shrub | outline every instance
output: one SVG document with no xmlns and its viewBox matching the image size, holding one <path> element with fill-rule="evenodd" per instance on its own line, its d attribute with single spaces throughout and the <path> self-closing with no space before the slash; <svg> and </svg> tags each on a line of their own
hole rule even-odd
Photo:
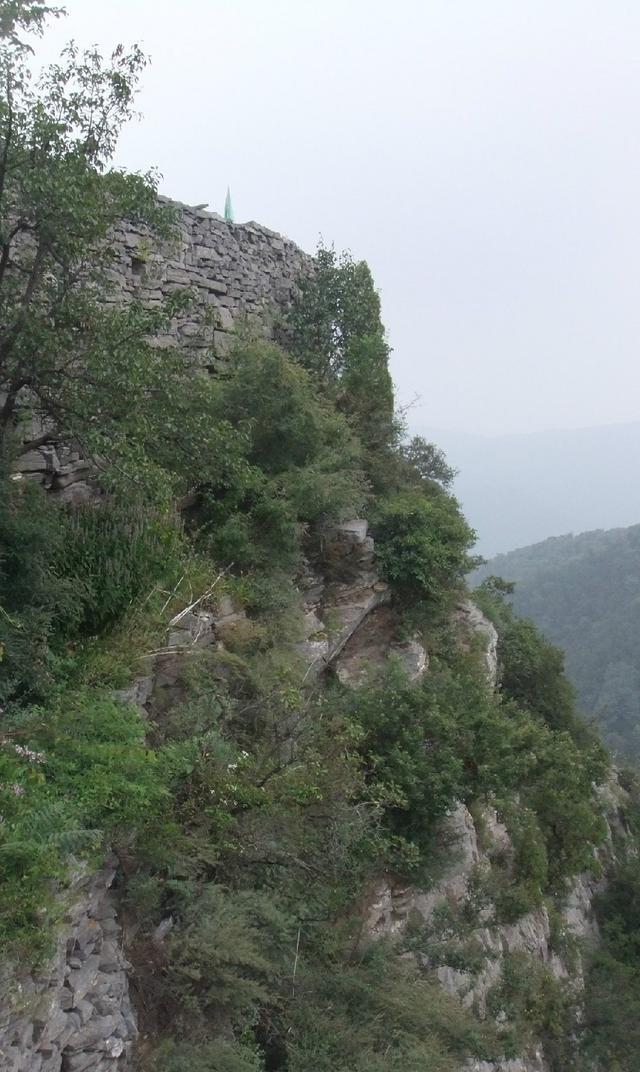
<svg viewBox="0 0 640 1072">
<path fill-rule="evenodd" d="M 364 950 L 354 962 L 300 960 L 295 1001 L 291 1001 L 284 1022 L 288 1067 L 292 1072 L 302 1072 L 310 1068 L 320 1072 L 385 1072 L 391 1069 L 415 1072 L 455 1072 L 467 1056 L 491 1057 L 496 1052 L 491 1028 L 482 1028 L 455 1000 L 443 993 L 438 983 L 422 978 L 411 964 L 400 961 L 394 948 L 379 942 Z"/>
<path fill-rule="evenodd" d="M 228 373 L 220 388 L 220 413 L 245 440 L 247 467 L 229 473 L 224 481 L 203 484 L 196 521 L 218 561 L 233 562 L 237 570 L 260 569 L 293 569 L 299 559 L 301 538 L 306 526 L 338 519 L 359 511 L 367 494 L 366 482 L 362 471 L 361 450 L 345 418 L 336 410 L 329 399 L 321 395 L 308 372 L 296 365 L 283 351 L 274 346 L 245 340 L 239 345 Z"/>
<path fill-rule="evenodd" d="M 0 701 L 6 702 L 13 697 L 42 696 L 52 681 L 53 666 L 49 646 L 49 639 L 54 623 L 62 635 L 74 629 L 81 615 L 82 586 L 72 578 L 61 576 L 55 568 L 56 561 L 64 552 L 67 530 L 66 518 L 48 500 L 42 489 L 24 481 L 13 482 L 3 474 L 0 478 Z"/>
<path fill-rule="evenodd" d="M 178 913 L 182 902 L 181 925 L 169 944 L 168 987 L 179 1007 L 204 1017 L 206 1022 L 222 1025 L 229 1016 L 243 1017 L 253 1006 L 270 1001 L 275 980 L 282 971 L 284 959 L 296 947 L 292 921 L 281 910 L 272 896 L 248 890 L 236 893 L 209 883 L 196 892 L 187 884 L 175 886 L 178 896 Z"/>
<path fill-rule="evenodd" d="M 430 602 L 440 602 L 446 591 L 460 582 L 470 566 L 468 552 L 476 537 L 462 516 L 456 501 L 436 486 L 427 496 L 419 491 L 405 491 L 383 503 L 376 518 L 374 529 L 379 567 L 384 578 L 394 585 L 401 597 L 408 602 L 423 600 Z"/>
<path fill-rule="evenodd" d="M 153 1052 L 152 1063 L 147 1066 L 156 1072 L 262 1072 L 264 1065 L 254 1046 L 219 1039 L 200 1043 L 171 1041 L 163 1044 Z M 143 1064 L 143 1069 L 148 1065 Z"/>
<path fill-rule="evenodd" d="M 569 1072 L 576 1068 L 574 1038 L 578 1020 L 575 999 L 567 983 L 557 979 L 532 955 L 524 953 L 511 953 L 504 956 L 501 981 L 489 992 L 487 1004 L 489 1010 L 494 1016 L 503 1011 L 510 1022 L 504 1037 L 510 1056 L 519 1055 L 539 1039 L 543 1040 L 545 1056 L 553 1072 Z"/>
<path fill-rule="evenodd" d="M 137 712 L 99 694 L 83 692 L 73 694 L 63 691 L 45 708 L 34 708 L 6 721 L 0 756 L 0 797 L 4 822 L 0 827 L 0 854 L 3 864 L 0 882 L 0 940 L 9 953 L 19 952 L 28 961 L 39 956 L 50 938 L 50 910 L 55 889 L 51 880 L 63 880 L 70 854 L 98 850 L 106 838 L 131 840 L 149 824 L 161 821 L 166 795 L 153 754 L 144 743 L 144 726 Z"/>
<path fill-rule="evenodd" d="M 182 549 L 180 528 L 176 518 L 170 515 L 163 516 L 140 504 L 110 499 L 98 505 L 73 508 L 68 512 L 64 545 L 56 563 L 57 573 L 68 580 L 80 597 L 81 611 L 81 628 L 84 633 L 95 634 L 114 624 L 139 597 L 147 594 L 154 582 L 161 578 L 169 581 L 179 561 Z"/>
</svg>

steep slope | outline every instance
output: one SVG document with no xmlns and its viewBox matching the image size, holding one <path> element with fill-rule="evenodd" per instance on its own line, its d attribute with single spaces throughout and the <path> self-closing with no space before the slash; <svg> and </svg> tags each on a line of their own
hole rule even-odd
<svg viewBox="0 0 640 1072">
<path fill-rule="evenodd" d="M 0 926 L 6 961 L 0 1031 L 3 1063 L 10 1072 L 149 1072 L 382 1072 L 394 1067 L 441 1072 L 567 1072 L 581 1060 L 584 971 L 596 933 L 592 901 L 603 871 L 625 855 L 627 798 L 614 784 L 605 802 L 608 758 L 577 721 L 560 667 L 534 631 L 523 660 L 512 643 L 519 630 L 499 601 L 476 607 L 464 587 L 473 535 L 425 451 L 406 448 L 396 423 L 378 298 L 367 266 L 323 250 L 281 299 L 288 353 L 258 330 L 237 324 L 221 376 L 212 349 L 201 349 L 208 372 L 193 371 L 192 333 L 175 331 L 171 347 L 144 343 L 136 370 L 154 377 L 131 386 L 123 467 L 104 445 L 70 464 L 88 492 L 61 502 L 61 473 L 6 466 L 0 501 L 3 736 L 1 741 Z M 59 460 L 69 448 L 58 432 L 48 445 Z M 116 367 L 125 407 L 130 368 Z M 121 305 L 127 325 L 132 303 L 125 290 Z M 218 290 L 222 266 L 211 264 Z"/>
<path fill-rule="evenodd" d="M 599 938 L 592 902 L 602 880 L 589 872 L 572 879 L 557 898 L 534 900 L 528 911 L 508 902 L 509 885 L 517 880 L 516 844 L 494 806 L 478 798 L 468 806 L 456 801 L 434 828 L 429 856 L 438 861 L 426 887 L 396 869 L 371 874 L 348 915 L 348 940 L 365 957 L 368 942 L 390 946 L 386 955 L 415 963 L 422 978 L 434 978 L 453 1002 L 438 1014 L 448 1016 L 452 1064 L 443 1067 L 474 1072 L 566 1072 L 575 1056 L 571 1037 L 582 1008 L 584 982 L 583 961 Z M 4 1067 L 14 1072 L 95 1071 L 124 1067 L 140 1032 L 129 1000 L 132 975 L 144 1039 L 167 1032 L 155 1019 L 169 997 L 165 976 L 170 933 L 181 924 L 175 913 L 147 916 L 148 909 L 124 910 L 129 861 L 116 898 L 108 891 L 115 874 L 114 860 L 90 882 L 80 875 L 69 893 L 68 919 L 62 923 L 57 954 L 47 970 L 25 985 L 21 1002 L 7 1001 L 1 1035 Z M 330 691 L 332 674 L 357 695 L 395 666 L 417 689 L 427 672 L 427 655 L 418 638 L 398 642 L 399 608 L 389 608 L 390 590 L 376 573 L 374 544 L 362 519 L 342 525 L 331 540 L 330 564 L 305 570 L 302 591 L 305 640 L 296 642 L 306 680 L 321 675 Z M 134 703 L 149 727 L 160 727 L 182 717 L 199 692 L 194 682 L 194 657 L 204 668 L 212 656 L 216 663 L 251 624 L 246 613 L 234 599 L 210 596 L 176 617 L 162 649 L 145 660 L 144 674 L 116 696 L 119 703 Z M 459 651 L 474 652 L 487 698 L 496 684 L 496 630 L 472 603 L 456 606 L 450 622 Z M 624 815 L 628 798 L 615 782 L 602 795 L 601 807 L 608 817 L 607 836 L 598 857 L 609 867 L 627 833 Z M 144 1068 L 155 1067 L 159 1049 L 145 1040 L 139 1049 Z M 298 931 L 298 949 L 302 986 L 311 950 Z M 282 721 L 279 726 L 288 750 L 292 742 Z M 121 953 L 123 923 L 127 954 L 135 967 Z M 271 833 L 270 852 L 280 852 Z M 242 851 L 251 852 L 251 833 Z M 487 1059 L 492 1050 L 506 1056 Z M 479 1056 L 455 1057 L 456 1051 Z M 241 985 L 233 975 L 228 985 Z"/>
<path fill-rule="evenodd" d="M 432 444 L 406 440 L 396 415 L 379 297 L 366 264 L 321 248 L 313 261 L 278 236 L 158 200 L 153 175 L 129 175 L 111 166 L 117 136 L 130 114 L 143 54 L 118 47 L 110 58 L 70 49 L 37 85 L 29 79 L 22 33 L 41 29 L 49 7 L 20 0 L 5 6 L 0 62 L 12 103 L 1 108 L 3 239 L 0 278 L 0 1068 L 5 1072 L 562 1072 L 637 1069 L 640 1039 L 627 1039 L 640 1005 L 637 843 L 634 832 L 640 794 L 629 776 L 618 782 L 602 747 L 577 716 L 558 653 L 489 586 L 471 603 L 465 584 L 474 536 L 449 488 L 451 471 Z"/>
<path fill-rule="evenodd" d="M 586 715 L 596 717 L 609 747 L 618 752 L 636 757 L 640 754 L 640 525 L 625 529 L 589 532 L 574 536 L 556 537 L 493 559 L 476 574 L 481 579 L 493 573 L 516 583 L 512 603 L 517 612 L 532 619 L 549 639 L 565 650 L 567 673 L 577 689 L 580 706 Z"/>
</svg>

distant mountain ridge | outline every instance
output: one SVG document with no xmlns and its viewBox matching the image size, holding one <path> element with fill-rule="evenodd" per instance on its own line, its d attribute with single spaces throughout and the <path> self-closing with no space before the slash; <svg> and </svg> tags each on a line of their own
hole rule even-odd
<svg viewBox="0 0 640 1072">
<path fill-rule="evenodd" d="M 567 671 L 577 689 L 581 707 L 586 714 L 596 716 L 607 744 L 615 751 L 640 758 L 640 524 L 627 528 L 586 532 L 579 535 L 550 538 L 538 544 L 496 556 L 473 576 L 476 582 L 492 573 L 517 584 L 512 601 L 517 612 L 532 619 L 549 639 L 565 650 Z"/>
<path fill-rule="evenodd" d="M 425 437 L 444 449 L 451 465 L 460 471 L 453 488 L 470 523 L 478 533 L 478 552 L 487 556 L 531 545 L 552 536 L 591 530 L 630 526 L 640 522 L 640 496 L 632 484 L 634 469 L 640 466 L 640 421 L 573 430 L 510 435 L 492 438 L 429 428 L 420 430 Z"/>
</svg>

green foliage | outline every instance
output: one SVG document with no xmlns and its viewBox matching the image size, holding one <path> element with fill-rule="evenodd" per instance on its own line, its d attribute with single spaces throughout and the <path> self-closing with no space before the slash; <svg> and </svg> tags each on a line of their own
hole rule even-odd
<svg viewBox="0 0 640 1072">
<path fill-rule="evenodd" d="M 494 909 L 495 920 L 499 923 L 512 924 L 526 914 L 539 908 L 545 900 L 544 893 L 550 882 L 549 858 L 544 834 L 536 813 L 520 799 L 510 796 L 494 800 L 500 821 L 505 825 L 509 836 L 509 844 L 483 845 L 490 865 L 477 868 L 471 880 L 470 906 Z M 482 831 L 483 811 L 472 806 L 477 830 Z"/>
<path fill-rule="evenodd" d="M 179 899 L 184 905 L 180 929 L 169 948 L 169 989 L 175 1001 L 185 1009 L 203 1016 L 206 1022 L 224 1024 L 226 1017 L 238 1017 L 260 1004 L 269 1003 L 275 981 L 295 941 L 293 923 L 277 906 L 273 897 L 248 890 L 235 893 L 219 886 L 207 885 L 197 892 L 192 887 L 178 888 Z"/>
<path fill-rule="evenodd" d="M 458 472 L 448 465 L 444 452 L 434 444 L 426 441 L 420 436 L 414 436 L 402 450 L 403 457 L 418 480 L 428 485 L 434 482 L 445 488 L 449 488 Z"/>
<path fill-rule="evenodd" d="M 499 657 L 501 664 L 501 683 L 503 691 L 517 702 L 534 710 L 553 728 L 563 728 L 574 719 L 574 701 L 572 689 L 564 674 L 564 660 L 562 652 L 544 640 L 532 622 L 514 619 L 508 630 L 503 630 L 499 643 Z"/>
<path fill-rule="evenodd" d="M 356 262 L 345 252 L 339 259 L 333 250 L 320 246 L 317 253 L 314 276 L 301 281 L 300 294 L 289 315 L 287 329 L 292 353 L 311 373 L 324 391 L 329 391 L 340 409 L 348 415 L 364 446 L 367 470 L 374 483 L 387 454 L 396 441 L 398 431 L 393 415 L 393 387 L 388 368 L 389 349 L 380 317 L 380 302 L 366 262 Z"/>
<path fill-rule="evenodd" d="M 0 700 L 5 702 L 16 694 L 39 692 L 50 683 L 52 668 L 48 640 L 54 621 L 77 622 L 76 593 L 68 578 L 58 575 L 52 567 L 55 560 L 64 553 L 66 528 L 63 517 L 46 499 L 40 488 L 12 481 L 4 474 L 0 474 Z"/>
<path fill-rule="evenodd" d="M 376 806 L 383 808 L 386 820 L 394 834 L 419 845 L 429 841 L 436 820 L 442 817 L 455 800 L 464 795 L 466 781 L 464 759 L 456 743 L 455 715 L 436 700 L 432 690 L 417 688 L 409 683 L 401 671 L 393 667 L 382 686 L 361 690 L 346 697 L 346 706 L 367 778 L 367 794 Z"/>
<path fill-rule="evenodd" d="M 569 1072 L 576 1068 L 573 1038 L 577 1025 L 577 1012 L 575 998 L 567 984 L 555 979 L 549 971 L 533 956 L 523 953 L 512 953 L 504 956 L 501 980 L 489 994 L 488 1006 L 493 1015 L 504 1012 L 511 1024 L 502 1039 L 508 1054 L 517 1055 L 539 1039 L 543 1039 L 545 1055 L 553 1072 Z"/>
<path fill-rule="evenodd" d="M 152 1067 L 159 1072 L 262 1072 L 264 1065 L 254 1046 L 219 1039 L 200 1044 L 191 1042 L 181 1042 L 171 1041 L 167 1042 L 154 1052 Z"/>
<path fill-rule="evenodd" d="M 366 495 L 360 447 L 345 419 L 318 390 L 309 375 L 276 346 L 250 341 L 240 342 L 227 374 L 220 386 L 219 411 L 245 441 L 246 463 L 243 470 L 237 467 L 221 480 L 203 483 L 200 505 L 195 519 L 213 554 L 220 560 L 233 563 L 238 570 L 260 567 L 291 569 L 299 559 L 301 538 L 306 526 L 343 518 L 360 510 Z"/>
<path fill-rule="evenodd" d="M 126 503 L 113 497 L 97 505 L 63 509 L 52 504 L 41 488 L 0 476 L 0 696 L 5 702 L 19 698 L 44 699 L 60 669 L 56 661 L 70 641 L 104 630 L 121 618 L 138 598 L 148 595 L 152 586 L 161 579 L 173 585 L 186 552 L 178 523 L 170 514 L 163 514 L 132 499 Z"/>
<path fill-rule="evenodd" d="M 112 498 L 96 507 L 82 507 L 71 510 L 66 519 L 65 544 L 56 564 L 58 574 L 71 580 L 82 601 L 82 630 L 94 634 L 113 624 L 136 599 L 148 594 L 150 588 L 159 577 L 167 578 L 174 563 L 180 561 L 180 531 L 175 518 L 159 515 L 133 502 L 124 503 Z"/>
<path fill-rule="evenodd" d="M 510 594 L 511 585 L 501 578 L 490 576 L 476 590 L 476 600 L 497 626 L 499 635 L 500 680 L 502 691 L 516 702 L 544 720 L 550 727 L 567 731 L 581 745 L 597 750 L 597 736 L 579 717 L 576 709 L 575 692 L 564 673 L 564 654 L 546 639 L 533 622 L 516 616 L 504 597 Z"/>
<path fill-rule="evenodd" d="M 408 602 L 419 600 L 439 602 L 446 591 L 462 580 L 469 567 L 468 552 L 476 538 L 462 516 L 455 500 L 435 486 L 428 495 L 407 490 L 382 503 L 379 509 L 375 525 L 378 561 L 382 575 L 396 587 L 401 597 Z"/>
<path fill-rule="evenodd" d="M 6 951 L 30 961 L 42 952 L 50 938 L 47 915 L 52 906 L 52 879 L 63 880 L 71 853 L 98 849 L 107 838 L 130 837 L 163 811 L 166 791 L 157 777 L 156 758 L 144 742 L 144 724 L 137 713 L 106 697 L 87 692 L 71 693 L 62 691 L 47 708 L 34 708 L 4 719 L 4 733 L 0 755 L 0 805 L 3 822 L 0 828 L 0 852 L 3 864 L 0 885 L 0 939 Z"/>
<path fill-rule="evenodd" d="M 411 952 L 427 958 L 430 967 L 448 966 L 458 971 L 476 974 L 483 971 L 490 956 L 474 932 L 480 923 L 476 909 L 478 897 L 471 896 L 462 906 L 445 900 L 437 904 L 428 923 L 424 922 L 420 916 L 410 916 L 401 941 L 402 952 Z M 450 849 L 455 853 L 455 845 Z"/>
<path fill-rule="evenodd" d="M 600 749 L 580 749 L 567 733 L 553 730 L 523 709 L 492 695 L 474 664 L 462 662 L 453 668 L 433 666 L 422 685 L 410 685 L 399 671 L 393 669 L 381 685 L 348 693 L 344 702 L 356 745 L 364 763 L 368 798 L 383 808 L 384 823 L 395 837 L 413 847 L 413 854 L 405 854 L 404 865 L 420 868 L 428 858 L 435 821 L 458 801 L 470 802 L 482 797 L 495 799 L 501 814 L 501 801 L 520 797 L 519 813 L 506 806 L 503 817 L 511 816 L 516 859 L 510 864 L 517 878 L 520 902 L 536 903 L 547 886 L 559 884 L 563 877 L 592 865 L 592 848 L 604 838 L 604 825 L 598 809 L 594 806 L 593 783 L 602 780 L 607 770 Z M 504 910 L 513 917 L 516 912 L 515 902 Z"/>
<path fill-rule="evenodd" d="M 442 992 L 437 983 L 421 978 L 414 968 L 401 962 L 384 943 L 375 943 L 351 963 L 330 962 L 318 965 L 304 960 L 299 973 L 298 998 L 289 1005 L 287 1036 L 288 1067 L 293 1072 L 301 1072 L 311 1067 L 318 1072 L 385 1072 L 390 1069 L 438 1072 L 454 1072 L 469 1052 L 489 1058 L 494 1044 L 490 1030 L 481 1028 L 457 1003 Z"/>
<path fill-rule="evenodd" d="M 355 262 L 347 252 L 338 257 L 334 250 L 319 246 L 316 259 L 316 271 L 313 277 L 301 281 L 301 296 L 294 306 L 289 319 L 293 353 L 321 379 L 328 383 L 338 379 L 349 369 L 350 345 L 371 336 L 382 333 L 380 318 L 380 302 L 368 267 L 364 261 Z"/>
<path fill-rule="evenodd" d="M 608 887 L 595 904 L 602 935 L 601 945 L 592 958 L 587 976 L 584 1027 L 584 1052 L 600 1066 L 620 1072 L 631 1072 L 637 1068 L 640 1051 L 640 970 L 639 963 L 640 941 L 640 864 L 636 855 L 632 855 L 610 878 Z"/>
</svg>

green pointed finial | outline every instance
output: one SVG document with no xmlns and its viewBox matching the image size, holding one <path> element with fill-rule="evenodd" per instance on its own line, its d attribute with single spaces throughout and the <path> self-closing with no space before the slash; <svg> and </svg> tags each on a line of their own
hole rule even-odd
<svg viewBox="0 0 640 1072">
<path fill-rule="evenodd" d="M 234 219 L 232 203 L 231 199 L 230 188 L 228 187 L 225 201 L 224 212 L 224 218 L 226 222 L 233 223 Z"/>
</svg>

